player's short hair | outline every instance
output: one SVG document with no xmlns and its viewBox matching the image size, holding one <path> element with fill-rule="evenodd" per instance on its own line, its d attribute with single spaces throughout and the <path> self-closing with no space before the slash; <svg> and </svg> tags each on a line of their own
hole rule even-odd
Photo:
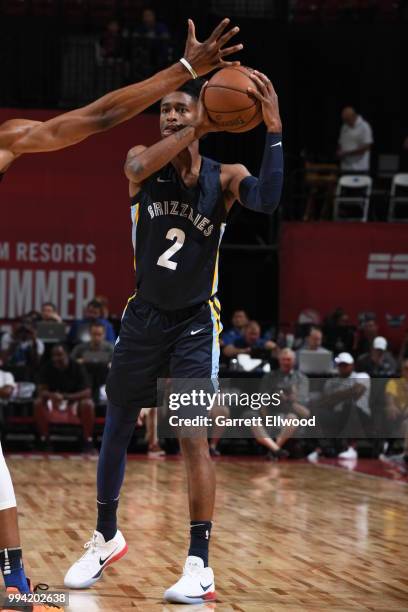
<svg viewBox="0 0 408 612">
<path fill-rule="evenodd" d="M 185 93 L 189 95 L 194 99 L 197 100 L 199 99 L 201 90 L 205 81 L 200 78 L 192 79 L 188 81 L 180 87 L 177 91 Z"/>
</svg>

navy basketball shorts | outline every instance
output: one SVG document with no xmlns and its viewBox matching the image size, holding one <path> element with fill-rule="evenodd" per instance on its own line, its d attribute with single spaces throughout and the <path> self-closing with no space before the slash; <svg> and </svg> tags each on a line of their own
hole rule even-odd
<svg viewBox="0 0 408 612">
<path fill-rule="evenodd" d="M 139 295 L 129 301 L 122 320 L 120 335 L 115 346 L 112 363 L 107 382 L 107 397 L 112 404 L 122 407 L 141 408 L 156 407 L 158 403 L 157 392 L 157 380 L 161 378 L 182 379 L 206 379 L 210 381 L 216 380 L 218 376 L 220 350 L 219 337 L 222 327 L 220 320 L 220 303 L 216 297 L 196 306 L 176 311 L 163 311 L 144 301 Z"/>
</svg>

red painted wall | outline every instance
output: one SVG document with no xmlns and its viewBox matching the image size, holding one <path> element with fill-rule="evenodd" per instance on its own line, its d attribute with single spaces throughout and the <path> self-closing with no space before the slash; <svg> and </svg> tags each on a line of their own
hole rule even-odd
<svg viewBox="0 0 408 612">
<path fill-rule="evenodd" d="M 380 332 L 389 339 L 394 348 L 398 346 L 408 326 L 408 229 L 405 223 L 288 223 L 283 225 L 281 238 L 280 259 L 280 321 L 285 322 L 296 322 L 302 310 L 312 309 L 324 316 L 334 311 L 338 307 L 343 307 L 350 316 L 353 323 L 357 324 L 359 312 L 373 312 L 377 314 Z"/>
</svg>

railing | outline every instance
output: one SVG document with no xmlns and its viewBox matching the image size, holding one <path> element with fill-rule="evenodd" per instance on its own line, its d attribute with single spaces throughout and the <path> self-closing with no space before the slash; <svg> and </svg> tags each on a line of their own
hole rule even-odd
<svg viewBox="0 0 408 612">
<path fill-rule="evenodd" d="M 0 105 L 4 106 L 69 108 L 81 106 L 113 90 L 134 82 L 147 78 L 173 61 L 173 41 L 163 41 L 133 37 L 124 40 L 123 51 L 120 57 L 103 58 L 98 36 L 89 35 L 74 35 L 59 37 L 57 33 L 40 29 L 29 33 L 0 31 L 0 56 L 2 67 L 2 81 L 0 89 Z"/>
</svg>

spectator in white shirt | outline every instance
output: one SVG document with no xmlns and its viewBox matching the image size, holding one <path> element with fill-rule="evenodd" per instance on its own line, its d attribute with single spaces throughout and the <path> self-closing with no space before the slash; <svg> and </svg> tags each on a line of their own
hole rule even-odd
<svg viewBox="0 0 408 612">
<path fill-rule="evenodd" d="M 354 412 L 368 438 L 371 425 L 370 393 L 371 389 L 371 378 L 366 372 L 354 372 L 354 360 L 351 354 L 342 351 L 335 359 L 338 370 L 338 375 L 326 380 L 321 398 L 321 407 L 317 418 L 324 424 L 323 431 L 327 426 L 327 431 L 330 431 L 330 437 L 337 438 L 343 432 Z M 348 448 L 337 455 L 341 459 L 350 459 L 354 460 L 358 458 L 358 454 L 355 448 L 355 444 L 349 442 Z M 323 450 L 319 447 L 307 456 L 310 461 L 316 461 Z"/>
<path fill-rule="evenodd" d="M 341 128 L 339 137 L 337 155 L 340 160 L 340 164 L 342 172 L 369 172 L 370 168 L 370 152 L 373 142 L 372 127 L 351 107 L 345 107 L 342 112 L 342 118 L 343 124 Z"/>
<path fill-rule="evenodd" d="M 6 372 L 0 369 L 0 401 L 8 401 L 12 394 L 15 387 L 15 383 L 13 375 L 9 372 Z"/>
</svg>

